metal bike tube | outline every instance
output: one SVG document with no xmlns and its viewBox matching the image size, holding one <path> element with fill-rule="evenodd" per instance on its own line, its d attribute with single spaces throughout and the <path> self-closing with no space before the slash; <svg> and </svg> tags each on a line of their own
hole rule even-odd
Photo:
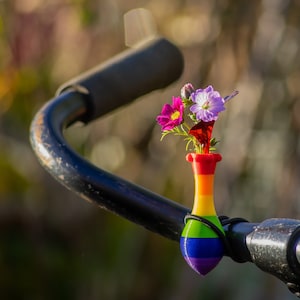
<svg viewBox="0 0 300 300">
<path fill-rule="evenodd" d="M 174 240 L 178 240 L 183 224 L 183 220 L 188 210 L 178 204 L 122 179 L 96 167 L 81 157 L 72 150 L 66 142 L 63 136 L 63 131 L 66 127 L 74 122 L 84 118 L 86 110 L 84 101 L 85 95 L 72 91 L 63 94 L 43 107 L 32 122 L 31 141 L 33 148 L 37 155 L 42 166 L 60 182 L 69 189 L 76 192 L 79 196 L 87 200 L 92 201 L 101 207 L 111 211 L 145 227 L 166 237 Z"/>
</svg>

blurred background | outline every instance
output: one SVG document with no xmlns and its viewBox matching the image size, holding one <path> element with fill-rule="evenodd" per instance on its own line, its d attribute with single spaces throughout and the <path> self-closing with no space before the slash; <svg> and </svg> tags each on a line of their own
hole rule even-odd
<svg viewBox="0 0 300 300">
<path fill-rule="evenodd" d="M 224 158 L 217 168 L 215 197 L 218 214 L 240 216 L 255 222 L 274 217 L 300 218 L 300 141 L 299 137 L 300 125 L 300 1 L 276 0 L 247 1 L 221 0 L 14 0 L 1 0 L 0 5 L 0 285 L 1 299 L 169 299 L 231 299 L 295 299 L 281 282 L 250 264 L 238 264 L 225 257 L 218 267 L 205 278 L 201 278 L 188 267 L 181 257 L 177 243 L 165 239 L 84 201 L 63 188 L 46 173 L 37 162 L 29 143 L 29 126 L 34 115 L 44 103 L 53 97 L 58 85 L 133 45 L 143 37 L 164 36 L 181 48 L 185 61 L 185 70 L 180 80 L 164 90 L 154 92 L 88 126 L 74 126 L 66 132 L 69 143 L 96 165 L 185 205 L 191 207 L 193 198 L 193 181 L 190 167 L 185 161 L 185 144 L 181 139 L 169 136 L 160 143 L 160 128 L 154 123 L 163 103 L 170 102 L 172 95 L 179 95 L 181 86 L 188 81 L 199 89 L 211 84 L 224 96 L 237 88 L 241 93 L 229 103 L 215 126 L 214 135 L 219 141 L 218 150 Z"/>
</svg>

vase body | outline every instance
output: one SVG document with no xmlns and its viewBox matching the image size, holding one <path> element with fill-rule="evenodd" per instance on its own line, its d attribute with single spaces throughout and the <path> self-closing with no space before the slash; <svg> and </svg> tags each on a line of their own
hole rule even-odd
<svg viewBox="0 0 300 300">
<path fill-rule="evenodd" d="M 224 248 L 222 240 L 214 229 L 213 229 L 198 218 L 199 217 L 208 221 L 218 228 L 219 233 L 224 234 L 223 228 L 216 213 L 214 201 L 214 176 L 217 162 L 221 160 L 221 155 L 213 153 L 203 154 L 189 153 L 186 158 L 192 165 L 195 186 L 194 201 L 191 218 L 187 217 L 185 226 L 181 235 L 180 244 L 181 251 L 183 256 L 189 265 L 198 273 L 202 275 L 205 275 L 213 269 L 220 261 L 224 254 Z"/>
</svg>

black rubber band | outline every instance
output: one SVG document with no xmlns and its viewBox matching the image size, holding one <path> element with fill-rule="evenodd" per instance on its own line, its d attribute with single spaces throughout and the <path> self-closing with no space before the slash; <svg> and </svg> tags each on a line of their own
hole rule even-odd
<svg viewBox="0 0 300 300">
<path fill-rule="evenodd" d="M 232 227 L 236 224 L 246 222 L 248 222 L 249 221 L 245 219 L 240 217 L 229 218 L 228 216 L 219 216 L 219 219 L 223 227 L 227 225 L 228 225 L 228 230 L 229 232 L 232 231 Z M 231 257 L 232 260 L 239 263 L 243 262 L 245 261 L 241 260 L 239 256 L 235 254 L 235 252 L 233 248 L 231 246 L 229 242 L 226 237 L 227 242 L 227 246 L 226 251 L 227 251 L 227 255 Z"/>
<path fill-rule="evenodd" d="M 240 217 L 230 218 L 226 216 L 219 216 L 219 219 L 223 227 L 224 226 L 229 224 L 229 226 L 233 226 L 235 224 L 243 222 L 249 222 L 245 219 Z"/>
<path fill-rule="evenodd" d="M 186 224 L 189 219 L 197 220 L 199 221 L 208 227 L 216 233 L 216 234 L 221 240 L 223 244 L 226 255 L 230 256 L 233 260 L 238 261 L 240 260 L 236 259 L 235 258 L 234 252 L 232 249 L 223 231 L 222 231 L 213 223 L 207 219 L 203 217 L 194 215 L 192 214 L 187 214 L 184 219 L 184 223 Z M 229 228 L 233 226 L 235 224 L 243 222 L 248 222 L 248 221 L 242 218 L 230 218 L 226 216 L 219 216 L 219 220 L 220 220 L 222 226 L 229 225 Z"/>
</svg>

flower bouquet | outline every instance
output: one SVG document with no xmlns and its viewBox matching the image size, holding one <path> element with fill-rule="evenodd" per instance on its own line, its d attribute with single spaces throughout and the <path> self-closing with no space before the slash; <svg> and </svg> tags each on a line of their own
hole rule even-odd
<svg viewBox="0 0 300 300">
<path fill-rule="evenodd" d="M 182 136 L 186 142 L 186 150 L 191 152 L 186 155 L 186 160 L 192 164 L 195 185 L 194 202 L 191 214 L 188 214 L 185 219 L 185 225 L 181 235 L 180 244 L 181 251 L 183 256 L 187 262 L 195 271 L 201 275 L 205 275 L 213 269 L 217 265 L 224 255 L 224 231 L 215 210 L 213 187 L 214 185 L 214 177 L 216 165 L 222 158 L 220 154 L 214 153 L 217 142 L 212 136 L 213 127 L 220 113 L 225 110 L 225 104 L 231 99 L 237 95 L 237 91 L 223 98 L 219 92 L 215 91 L 211 85 L 203 89 L 195 89 L 189 82 L 181 90 L 181 97 L 172 97 L 172 104 L 165 104 L 162 109 L 161 113 L 156 119 L 162 130 L 162 139 L 166 136 L 172 133 L 178 136 Z"/>
</svg>

